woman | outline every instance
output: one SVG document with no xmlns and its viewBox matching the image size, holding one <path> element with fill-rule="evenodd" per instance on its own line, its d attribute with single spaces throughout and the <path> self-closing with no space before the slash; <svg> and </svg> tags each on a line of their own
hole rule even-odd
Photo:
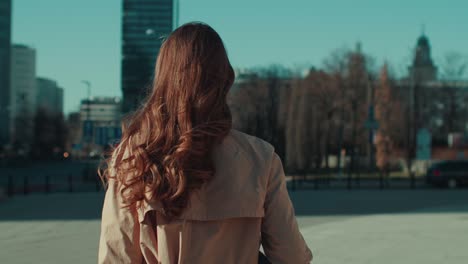
<svg viewBox="0 0 468 264">
<path fill-rule="evenodd" d="M 175 30 L 162 45 L 157 61 L 154 84 L 145 104 L 124 123 L 121 141 L 113 151 L 107 167 L 102 174 L 108 185 L 103 208 L 99 257 L 99 263 L 257 263 L 259 259 L 259 248 L 261 244 L 267 257 L 273 263 L 310 263 L 312 255 L 299 231 L 286 187 L 285 178 L 281 162 L 271 145 L 259 139 L 231 129 L 231 116 L 226 101 L 227 94 L 234 81 L 234 74 L 221 39 L 210 26 L 200 23 L 189 23 Z"/>
</svg>

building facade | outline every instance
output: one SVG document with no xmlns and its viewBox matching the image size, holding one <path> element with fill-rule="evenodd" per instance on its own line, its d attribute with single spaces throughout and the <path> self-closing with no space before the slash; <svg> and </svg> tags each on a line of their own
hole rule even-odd
<svg viewBox="0 0 468 264">
<path fill-rule="evenodd" d="M 11 15 L 12 5 L 11 0 L 2 0 L 0 3 L 0 148 L 9 142 L 10 128 L 9 112 L 10 108 L 10 59 L 11 37 Z"/>
<path fill-rule="evenodd" d="M 417 83 L 424 83 L 429 81 L 433 81 L 437 80 L 437 68 L 434 64 L 431 55 L 431 48 L 428 37 L 423 35 L 418 38 L 416 47 L 414 51 L 414 56 L 412 65 L 408 69 L 410 81 Z"/>
<path fill-rule="evenodd" d="M 147 90 L 151 85 L 154 74 L 155 62 L 164 37 L 170 34 L 173 29 L 177 26 L 178 14 L 178 0 L 123 0 L 122 25 L 122 68 L 121 85 L 123 96 L 123 113 L 134 111 L 139 105 L 146 94 Z"/>
<path fill-rule="evenodd" d="M 47 113 L 52 114 L 63 114 L 63 96 L 64 96 L 62 88 L 58 86 L 57 82 L 53 80 L 45 78 L 37 78 L 37 110 L 41 110 Z"/>
<path fill-rule="evenodd" d="M 68 131 L 67 136 L 65 147 L 66 151 L 72 155 L 72 157 L 80 157 L 83 153 L 81 145 L 82 132 L 83 126 L 80 116 L 80 112 L 72 112 L 68 114 L 66 122 L 67 130 Z"/>
<path fill-rule="evenodd" d="M 33 121 L 36 110 L 37 101 L 36 72 L 36 50 L 27 46 L 16 44 L 12 46 L 11 53 L 11 66 L 10 99 L 10 109 L 11 141 L 18 146 L 18 144 L 26 148 L 32 143 L 34 123 Z"/>
<path fill-rule="evenodd" d="M 432 59 L 429 39 L 423 34 L 417 41 L 414 53 L 413 63 L 408 68 L 408 76 L 399 82 L 399 88 L 401 97 L 405 102 L 409 114 L 407 122 L 412 124 L 411 130 L 412 140 L 416 140 L 416 133 L 422 129 L 426 129 L 431 133 L 433 144 L 442 146 L 449 145 L 449 139 L 451 134 L 459 134 L 468 135 L 468 93 L 468 81 L 460 80 L 446 80 L 438 78 L 437 69 Z"/>
<path fill-rule="evenodd" d="M 120 98 L 114 97 L 97 97 L 95 98 L 82 100 L 80 108 L 80 119 L 82 130 L 80 146 L 79 148 L 89 155 L 93 156 L 99 154 L 109 145 L 120 139 L 121 133 L 122 103 Z"/>
</svg>

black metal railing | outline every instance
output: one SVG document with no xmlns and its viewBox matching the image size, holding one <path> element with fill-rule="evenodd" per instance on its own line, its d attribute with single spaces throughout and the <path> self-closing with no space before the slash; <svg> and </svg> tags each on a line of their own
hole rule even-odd
<svg viewBox="0 0 468 264">
<path fill-rule="evenodd" d="M 367 176 L 358 175 L 338 177 L 335 175 L 308 175 L 303 174 L 299 175 L 292 175 L 287 177 L 287 185 L 290 190 L 294 191 L 300 189 L 314 190 L 325 189 L 346 189 L 350 190 L 355 189 L 379 189 L 383 190 L 388 189 L 418 189 L 431 188 L 432 186 L 427 184 L 424 177 L 385 177 L 381 174 L 365 175 Z"/>
<path fill-rule="evenodd" d="M 39 174 L 29 175 L 17 175 L 11 174 L 0 177 L 0 187 L 4 189 L 5 193 L 10 197 L 17 195 L 27 195 L 33 193 L 43 193 L 45 194 L 61 192 L 67 192 L 71 193 L 76 192 L 98 192 L 104 189 L 101 181 L 98 175 L 74 174 L 69 173 L 68 175 L 53 175 L 47 174 L 43 175 Z"/>
</svg>

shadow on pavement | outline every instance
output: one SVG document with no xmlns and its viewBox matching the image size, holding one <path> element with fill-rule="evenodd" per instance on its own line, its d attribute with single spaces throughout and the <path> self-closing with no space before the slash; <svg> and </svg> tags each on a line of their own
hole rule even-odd
<svg viewBox="0 0 468 264">
<path fill-rule="evenodd" d="M 23 196 L 18 196 L 0 202 L 0 221 L 17 221 L 40 220 L 83 220 L 100 219 L 104 194 L 104 192 L 98 193 L 90 192 L 88 193 L 75 193 L 71 194 L 67 193 L 45 194 L 38 194 Z"/>
<path fill-rule="evenodd" d="M 410 212 L 415 213 L 419 212 L 423 213 L 428 212 L 434 213 L 461 212 L 468 212 L 468 189 L 453 190 L 430 189 L 426 190 L 355 190 L 349 191 L 343 190 L 303 191 L 289 192 L 295 208 L 296 216 L 305 216 L 356 215 L 376 214 L 405 213 Z"/>
<path fill-rule="evenodd" d="M 404 213 L 430 213 L 468 212 L 468 190 L 452 190 L 430 189 L 428 190 L 346 190 L 290 191 L 290 197 L 293 202 L 297 216 L 327 216 Z M 18 196 L 0 202 L 0 221 L 56 220 L 87 220 L 100 219 L 104 193 L 84 192 L 86 193 L 75 193 L 37 194 L 25 196 Z"/>
</svg>

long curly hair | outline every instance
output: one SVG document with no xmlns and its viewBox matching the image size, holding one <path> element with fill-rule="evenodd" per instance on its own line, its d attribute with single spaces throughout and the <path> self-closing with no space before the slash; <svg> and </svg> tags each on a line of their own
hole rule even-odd
<svg viewBox="0 0 468 264">
<path fill-rule="evenodd" d="M 161 202 L 167 217 L 178 217 L 187 206 L 190 193 L 200 187 L 214 177 L 215 169 L 211 156 L 213 147 L 220 142 L 229 132 L 232 126 L 231 114 L 226 99 L 228 92 L 234 81 L 234 73 L 221 38 L 210 26 L 202 23 L 188 23 L 173 31 L 162 44 L 156 63 L 155 76 L 151 90 L 141 107 L 122 121 L 122 136 L 119 144 L 111 150 L 105 169 L 100 170 L 101 177 L 105 182 L 112 178 L 120 185 L 120 193 L 126 206 L 134 205 L 146 199 L 155 199 Z"/>
</svg>

